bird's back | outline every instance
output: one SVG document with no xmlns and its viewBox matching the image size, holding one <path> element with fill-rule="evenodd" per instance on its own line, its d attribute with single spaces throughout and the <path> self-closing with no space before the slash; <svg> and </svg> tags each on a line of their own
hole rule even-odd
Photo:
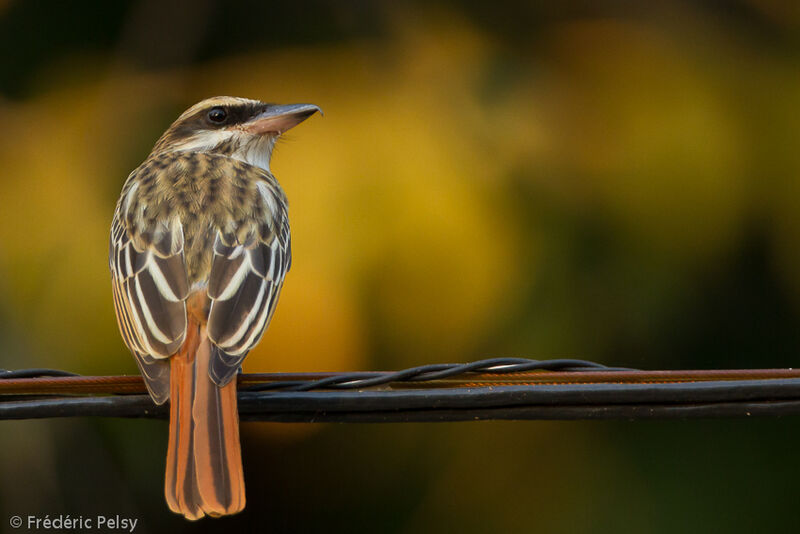
<svg viewBox="0 0 800 534">
<path fill-rule="evenodd" d="M 143 247 L 159 221 L 176 219 L 182 226 L 187 272 L 190 285 L 196 289 L 208 283 L 215 240 L 219 234 L 224 243 L 230 245 L 243 244 L 256 239 L 267 243 L 279 233 L 288 234 L 288 208 L 285 194 L 275 178 L 265 170 L 226 155 L 197 152 L 169 152 L 153 155 L 134 170 L 126 183 L 119 203 L 117 216 L 121 216 L 135 242 Z M 118 212 L 128 198 L 128 208 L 124 215 Z"/>
</svg>

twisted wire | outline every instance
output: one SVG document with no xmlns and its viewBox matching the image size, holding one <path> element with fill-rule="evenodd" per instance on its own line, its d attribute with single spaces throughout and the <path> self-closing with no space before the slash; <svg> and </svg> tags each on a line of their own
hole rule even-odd
<svg viewBox="0 0 800 534">
<path fill-rule="evenodd" d="M 253 391 L 280 389 L 288 391 L 308 391 L 320 389 L 337 389 L 341 390 L 369 388 L 399 382 L 427 382 L 464 375 L 470 373 L 501 374 L 509 374 L 540 370 L 570 372 L 615 371 L 632 371 L 626 368 L 608 367 L 598 363 L 584 360 L 572 359 L 535 360 L 523 358 L 504 358 L 487 359 L 461 364 L 429 364 L 392 372 L 377 372 L 345 373 L 314 380 L 249 385 L 246 390 Z"/>
<path fill-rule="evenodd" d="M 572 359 L 535 360 L 523 358 L 505 358 L 488 359 L 462 364 L 432 364 L 414 367 L 398 371 L 383 372 L 313 373 L 240 375 L 241 389 L 249 391 L 283 390 L 288 391 L 309 391 L 323 389 L 343 390 L 368 388 L 397 383 L 421 383 L 437 381 L 464 375 L 490 374 L 503 375 L 534 371 L 557 371 L 569 373 L 632 371 L 625 368 L 610 367 L 591 361 Z M 67 392 L 108 393 L 127 393 L 144 391 L 143 385 L 137 376 L 86 377 L 65 371 L 50 369 L 22 369 L 18 370 L 0 370 L 0 393 L 63 393 Z"/>
</svg>

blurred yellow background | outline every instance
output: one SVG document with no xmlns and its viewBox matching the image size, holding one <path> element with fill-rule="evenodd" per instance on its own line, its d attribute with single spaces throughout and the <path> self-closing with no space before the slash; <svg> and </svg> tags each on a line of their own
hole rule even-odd
<svg viewBox="0 0 800 534">
<path fill-rule="evenodd" d="M 106 257 L 110 218 L 123 181 L 179 112 L 204 97 L 225 94 L 282 103 L 312 102 L 326 111 L 286 134 L 274 152 L 272 168 L 289 196 L 294 260 L 275 317 L 262 342 L 245 360 L 245 372 L 388 369 L 499 356 L 576 357 L 641 368 L 795 367 L 800 341 L 800 153 L 795 146 L 800 132 L 800 11 L 793 2 L 754 0 L 715 4 L 678 2 L 462 3 L 317 2 L 287 5 L 254 2 L 142 2 L 0 3 L 0 201 L 0 368 L 53 367 L 91 375 L 136 372 L 115 324 Z M 452 425 L 243 425 L 249 508 L 237 518 L 188 526 L 169 514 L 160 497 L 166 427 L 159 421 L 91 420 L 3 422 L 0 438 L 0 513 L 89 514 L 101 509 L 141 517 L 140 532 L 240 529 L 246 531 L 489 532 L 701 532 L 710 524 L 729 532 L 797 524 L 796 497 L 798 420 L 643 423 L 483 423 Z"/>
</svg>

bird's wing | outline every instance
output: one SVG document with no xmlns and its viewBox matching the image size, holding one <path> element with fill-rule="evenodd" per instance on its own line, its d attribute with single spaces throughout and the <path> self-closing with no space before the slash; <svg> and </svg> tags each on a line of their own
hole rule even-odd
<svg viewBox="0 0 800 534">
<path fill-rule="evenodd" d="M 177 219 L 153 222 L 144 228 L 135 228 L 131 209 L 135 204 L 136 188 L 128 188 L 117 207 L 112 225 L 109 257 L 116 314 L 123 339 L 135 357 L 153 399 L 161 405 L 169 396 L 169 364 L 165 359 L 176 352 L 185 339 L 187 324 L 185 302 L 189 288 L 183 249 L 184 245 L 182 226 Z"/>
<path fill-rule="evenodd" d="M 211 378 L 220 386 L 225 385 L 236 373 L 244 357 L 260 340 L 272 317 L 285 276 L 291 266 L 291 245 L 286 202 L 277 185 L 271 181 L 258 182 L 259 201 L 262 209 L 255 210 L 265 215 L 260 220 L 252 221 L 252 230 L 245 232 L 241 227 L 232 233 L 221 233 L 216 237 L 208 287 L 208 295 L 212 301 L 208 321 L 208 334 L 215 347 L 209 370 Z"/>
</svg>

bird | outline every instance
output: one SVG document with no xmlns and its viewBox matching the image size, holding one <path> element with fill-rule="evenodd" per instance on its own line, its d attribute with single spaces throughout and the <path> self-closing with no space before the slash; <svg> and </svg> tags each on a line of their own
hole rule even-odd
<svg viewBox="0 0 800 534">
<path fill-rule="evenodd" d="M 169 430 L 164 493 L 169 509 L 191 520 L 235 514 L 245 507 L 245 497 L 235 379 L 248 352 L 260 341 L 273 315 L 292 258 L 287 196 L 270 170 L 271 153 L 280 135 L 322 109 L 312 104 L 278 105 L 245 98 L 220 96 L 203 100 L 182 113 L 157 141 L 146 159 L 130 173 L 122 188 L 111 225 L 109 257 L 115 312 L 123 341 L 133 355 L 152 401 L 159 405 L 169 400 Z"/>
</svg>

